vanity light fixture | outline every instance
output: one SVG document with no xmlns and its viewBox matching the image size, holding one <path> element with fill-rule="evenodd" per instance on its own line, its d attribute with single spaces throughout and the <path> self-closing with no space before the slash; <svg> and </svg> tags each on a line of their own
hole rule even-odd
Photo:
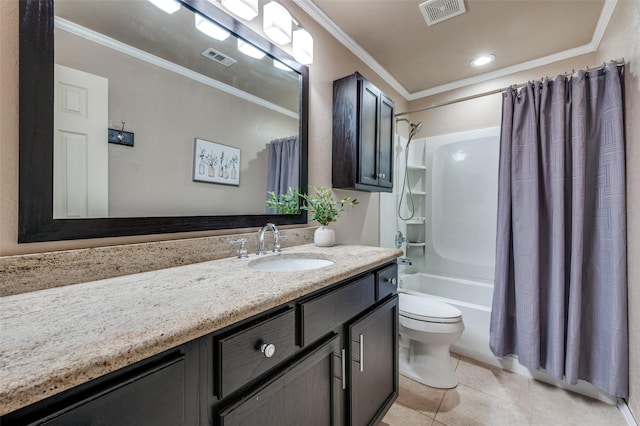
<svg viewBox="0 0 640 426">
<path fill-rule="evenodd" d="M 304 65 L 308 65 L 313 63 L 313 39 L 311 35 L 303 28 L 299 27 L 293 34 L 292 54 L 297 61 Z"/>
<path fill-rule="evenodd" d="M 495 59 L 495 55 L 491 54 L 487 55 L 482 55 L 475 58 L 471 61 L 471 65 L 475 67 L 486 65 L 494 61 Z"/>
<path fill-rule="evenodd" d="M 279 45 L 284 45 L 291 42 L 292 17 L 285 7 L 275 1 L 271 1 L 263 7 L 263 30 L 266 36 Z"/>
<path fill-rule="evenodd" d="M 246 20 L 250 21 L 256 17 L 259 13 L 258 0 L 221 0 L 221 4 L 228 10 L 234 14 Z"/>
<path fill-rule="evenodd" d="M 147 0 L 151 3 L 168 14 L 172 14 L 180 10 L 181 6 L 179 2 L 175 0 Z"/>
<path fill-rule="evenodd" d="M 222 41 L 226 39 L 230 36 L 230 32 L 206 18 L 196 13 L 195 16 L 195 24 L 196 28 L 205 34 L 217 40 Z"/>
<path fill-rule="evenodd" d="M 261 59 L 267 54 L 261 50 L 257 48 L 251 44 L 243 40 L 238 38 L 237 43 L 237 47 L 239 51 L 253 58 L 257 59 Z"/>
</svg>

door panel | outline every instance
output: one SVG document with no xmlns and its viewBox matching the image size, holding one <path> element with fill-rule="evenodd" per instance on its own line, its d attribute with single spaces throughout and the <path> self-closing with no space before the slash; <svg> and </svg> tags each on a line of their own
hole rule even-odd
<svg viewBox="0 0 640 426">
<path fill-rule="evenodd" d="M 384 187 L 393 188 L 393 149 L 394 131 L 393 127 L 394 117 L 394 104 L 392 100 L 381 93 L 381 100 L 380 107 L 381 113 L 380 124 L 379 147 L 379 174 L 378 185 Z"/>
<path fill-rule="evenodd" d="M 348 340 L 351 344 L 349 417 L 351 425 L 355 426 L 372 424 L 381 419 L 397 397 L 398 389 L 398 296 L 396 295 L 348 327 Z"/>
<path fill-rule="evenodd" d="M 75 218 L 104 217 L 108 216 L 108 79 L 59 65 L 55 65 L 55 69 L 54 150 L 54 218 Z"/>
<path fill-rule="evenodd" d="M 367 81 L 359 81 L 361 93 L 360 102 L 360 121 L 359 125 L 360 135 L 359 148 L 360 152 L 359 158 L 360 158 L 358 170 L 359 182 L 368 185 L 377 185 L 377 176 L 378 172 L 377 157 L 378 124 L 379 116 L 379 91 L 371 84 Z"/>
</svg>

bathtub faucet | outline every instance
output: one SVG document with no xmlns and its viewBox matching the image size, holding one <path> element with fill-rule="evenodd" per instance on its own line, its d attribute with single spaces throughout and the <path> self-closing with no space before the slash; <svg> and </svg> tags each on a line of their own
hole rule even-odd
<svg viewBox="0 0 640 426">
<path fill-rule="evenodd" d="M 398 265 L 406 265 L 411 266 L 412 264 L 411 260 L 410 259 L 401 257 L 397 259 Z"/>
</svg>

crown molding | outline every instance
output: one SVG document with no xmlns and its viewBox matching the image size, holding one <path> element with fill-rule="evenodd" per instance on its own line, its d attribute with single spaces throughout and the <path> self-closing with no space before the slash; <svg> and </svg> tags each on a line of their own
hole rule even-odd
<svg viewBox="0 0 640 426">
<path fill-rule="evenodd" d="M 390 85 L 406 99 L 411 95 L 398 81 L 363 48 L 352 39 L 323 12 L 310 0 L 293 0 L 303 11 L 318 23 L 333 36 L 353 53 L 382 78 L 386 82 Z"/>
<path fill-rule="evenodd" d="M 310 0 L 292 0 L 305 12 L 368 66 L 374 70 L 379 76 L 396 90 L 402 96 L 408 101 L 412 101 L 437 94 L 453 90 L 542 66 L 590 53 L 595 52 L 598 48 L 612 16 L 618 0 L 605 0 L 604 4 L 593 34 L 591 41 L 587 44 L 497 70 L 472 77 L 437 86 L 417 92 L 410 93 L 381 65 L 366 51 L 353 40 Z"/>
</svg>

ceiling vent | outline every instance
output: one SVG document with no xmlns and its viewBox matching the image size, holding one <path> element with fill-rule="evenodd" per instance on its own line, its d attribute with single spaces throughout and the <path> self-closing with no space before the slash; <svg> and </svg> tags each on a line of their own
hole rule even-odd
<svg viewBox="0 0 640 426">
<path fill-rule="evenodd" d="M 464 0 L 429 0 L 420 4 L 419 7 L 427 24 L 430 26 L 456 16 L 465 12 Z"/>
<path fill-rule="evenodd" d="M 212 48 L 208 48 L 200 54 L 208 58 L 225 66 L 229 67 L 238 61 Z"/>
</svg>

